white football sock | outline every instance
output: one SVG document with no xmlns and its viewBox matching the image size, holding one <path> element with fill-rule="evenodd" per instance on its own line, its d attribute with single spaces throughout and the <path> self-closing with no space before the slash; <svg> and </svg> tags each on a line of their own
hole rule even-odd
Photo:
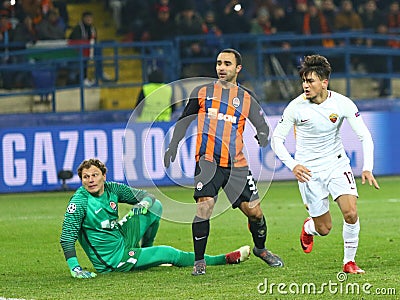
<svg viewBox="0 0 400 300">
<path fill-rule="evenodd" d="M 344 221 L 343 225 L 343 229 L 344 251 L 344 258 L 343 263 L 345 264 L 350 261 L 355 261 L 356 251 L 357 253 L 358 246 L 360 227 L 359 219 L 356 220 L 358 221 L 354 224 L 349 224 Z"/>
<path fill-rule="evenodd" d="M 314 222 L 312 218 L 308 220 L 304 225 L 304 229 L 307 234 L 314 235 L 319 235 L 317 236 L 321 235 L 316 231 Z"/>
</svg>

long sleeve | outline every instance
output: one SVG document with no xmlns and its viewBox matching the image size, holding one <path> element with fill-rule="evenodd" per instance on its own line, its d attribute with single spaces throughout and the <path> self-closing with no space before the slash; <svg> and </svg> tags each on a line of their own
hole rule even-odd
<svg viewBox="0 0 400 300">
<path fill-rule="evenodd" d="M 370 132 L 358 112 L 356 112 L 351 114 L 347 119 L 351 127 L 357 135 L 362 144 L 363 152 L 363 171 L 371 171 L 372 173 L 373 168 L 374 146 L 372 138 Z"/>
<path fill-rule="evenodd" d="M 76 251 L 75 244 L 78 238 L 78 234 L 81 228 L 81 225 L 86 213 L 87 199 L 83 197 L 81 197 L 79 193 L 76 193 L 70 200 L 65 213 L 64 218 L 60 240 L 61 245 L 66 259 L 76 256 Z"/>
<path fill-rule="evenodd" d="M 252 94 L 251 103 L 248 120 L 256 127 L 257 133 L 262 132 L 266 134 L 268 137 L 269 133 L 269 127 L 265 120 L 265 115 L 263 110 L 253 95 Z"/>
<path fill-rule="evenodd" d="M 289 132 L 294 125 L 294 119 L 292 110 L 292 106 L 289 105 L 285 110 L 281 119 L 274 130 L 271 141 L 271 148 L 282 162 L 291 170 L 299 163 L 291 156 L 284 144 L 284 143 Z"/>
<path fill-rule="evenodd" d="M 132 204 L 133 205 L 142 201 L 144 201 L 148 202 L 150 208 L 152 206 L 155 200 L 155 197 L 151 194 L 144 190 L 140 189 L 132 188 L 125 184 L 114 182 L 106 182 L 106 188 L 110 190 L 110 191 L 118 196 L 119 202 L 124 203 Z"/>
<path fill-rule="evenodd" d="M 197 116 L 199 109 L 198 99 L 196 98 L 190 98 L 176 124 L 174 129 L 173 136 L 171 140 L 171 144 L 174 144 L 178 145 L 180 141 L 181 140 L 182 140 L 186 133 L 187 128 L 189 127 L 192 122 Z"/>
</svg>

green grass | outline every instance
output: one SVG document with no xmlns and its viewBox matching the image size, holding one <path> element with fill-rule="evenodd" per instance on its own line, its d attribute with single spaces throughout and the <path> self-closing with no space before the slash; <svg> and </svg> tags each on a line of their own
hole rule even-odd
<svg viewBox="0 0 400 300">
<path fill-rule="evenodd" d="M 268 226 L 268 247 L 284 259 L 286 267 L 277 269 L 271 268 L 254 256 L 241 265 L 209 266 L 205 276 L 191 277 L 191 268 L 158 267 L 143 271 L 100 275 L 91 280 L 78 280 L 70 277 L 59 243 L 63 215 L 71 192 L 0 195 L 0 298 L 51 299 L 230 299 L 362 299 L 400 299 L 399 252 L 400 241 L 399 228 L 400 197 L 398 193 L 400 177 L 379 178 L 381 190 L 377 191 L 368 186 L 358 185 L 360 197 L 358 205 L 361 224 L 360 243 L 356 262 L 368 272 L 363 275 L 351 275 L 340 285 L 336 275 L 341 269 L 343 252 L 342 239 L 342 219 L 336 204 L 330 203 L 333 217 L 333 228 L 329 236 L 316 238 L 312 254 L 304 254 L 299 244 L 299 232 L 306 214 L 295 182 L 274 182 L 262 203 Z M 211 221 L 211 233 L 206 253 L 215 254 L 228 252 L 251 242 L 245 218 L 240 211 L 231 209 Z M 183 250 L 192 251 L 191 228 L 189 224 L 181 224 L 163 220 L 155 243 L 170 245 Z M 331 293 L 327 285 L 323 294 L 301 293 L 301 285 L 314 283 L 319 290 L 322 284 L 337 284 L 343 287 L 343 292 Z M 180 188 L 164 188 L 165 193 L 184 199 L 192 199 L 192 190 Z M 346 294 L 345 289 L 350 283 L 354 286 L 372 285 L 368 293 L 361 291 L 357 294 Z M 78 258 L 84 268 L 94 269 L 78 245 Z M 398 295 L 376 295 L 377 288 L 393 294 L 393 288 Z M 264 290 L 266 281 L 272 292 L 259 293 L 257 287 Z M 288 287 L 300 286 L 300 293 L 292 294 Z M 287 294 L 280 293 L 277 284 L 286 285 L 283 289 Z"/>
</svg>

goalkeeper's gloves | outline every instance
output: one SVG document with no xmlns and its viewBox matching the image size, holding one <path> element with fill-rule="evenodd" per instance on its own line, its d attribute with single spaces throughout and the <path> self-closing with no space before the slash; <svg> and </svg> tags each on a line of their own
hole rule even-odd
<svg viewBox="0 0 400 300">
<path fill-rule="evenodd" d="M 70 270 L 70 272 L 73 278 L 85 279 L 86 278 L 93 278 L 97 276 L 97 274 L 96 273 L 84 270 L 79 266 L 77 266 Z"/>
<path fill-rule="evenodd" d="M 147 201 L 142 201 L 138 203 L 134 205 L 134 206 L 129 213 L 130 216 L 138 215 L 142 215 L 146 214 L 150 205 Z"/>
<path fill-rule="evenodd" d="M 174 162 L 176 157 L 177 153 L 178 144 L 172 143 L 171 143 L 167 149 L 164 155 L 164 165 L 167 169 L 170 165 L 171 160 L 173 162 Z"/>
<path fill-rule="evenodd" d="M 258 143 L 261 147 L 265 147 L 267 146 L 269 142 L 268 138 L 268 134 L 264 132 L 258 132 L 257 135 L 254 136 L 258 142 Z"/>
</svg>

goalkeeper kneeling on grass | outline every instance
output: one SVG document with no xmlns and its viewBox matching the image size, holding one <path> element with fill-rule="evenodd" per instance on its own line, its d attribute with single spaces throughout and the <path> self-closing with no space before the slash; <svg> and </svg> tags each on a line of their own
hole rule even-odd
<svg viewBox="0 0 400 300">
<path fill-rule="evenodd" d="M 162 203 L 144 190 L 132 188 L 124 184 L 106 181 L 107 167 L 99 159 L 89 159 L 83 161 L 78 168 L 78 172 L 82 185 L 71 198 L 65 212 L 60 241 L 72 278 L 90 278 L 95 277 L 96 273 L 82 269 L 76 256 L 75 242 L 78 240 L 97 272 L 103 273 L 112 271 L 121 272 L 131 271 L 135 269 L 143 269 L 164 264 L 170 264 L 181 267 L 194 265 L 194 253 L 182 251 L 169 246 L 152 246 L 158 229 L 162 211 Z M 234 264 L 248 259 L 250 252 L 250 246 L 244 246 L 239 249 L 230 253 L 213 256 L 206 256 L 207 263 L 211 265 Z M 133 208 L 122 219 L 118 221 L 118 203 L 125 203 L 132 204 Z"/>
</svg>

